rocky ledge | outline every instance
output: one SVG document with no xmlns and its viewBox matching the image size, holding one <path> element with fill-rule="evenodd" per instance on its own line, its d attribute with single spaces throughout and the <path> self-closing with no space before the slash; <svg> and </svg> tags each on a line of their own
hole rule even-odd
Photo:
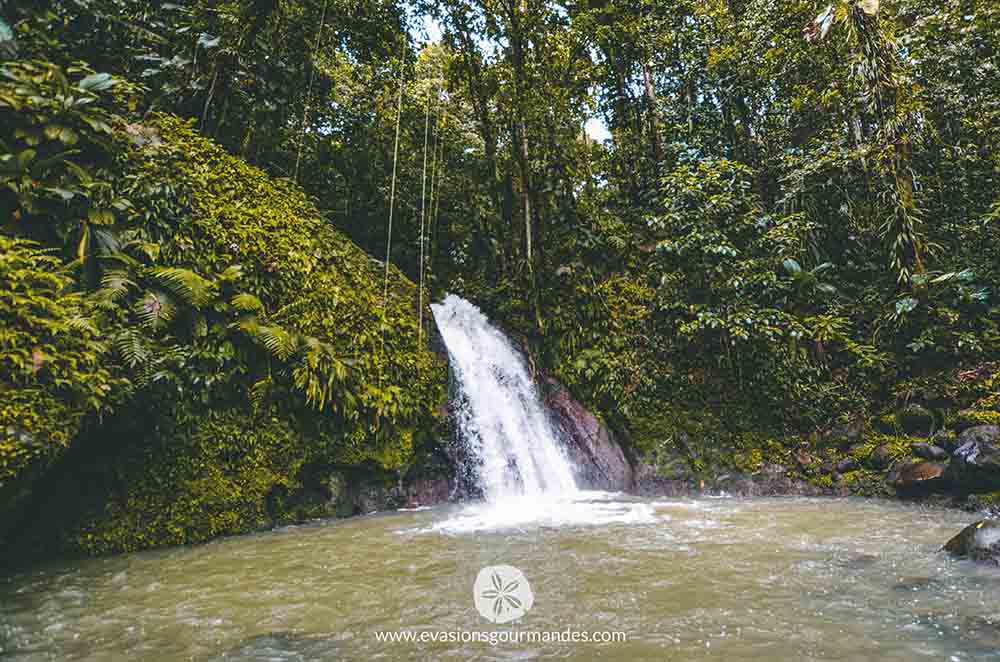
<svg viewBox="0 0 1000 662">
<path fill-rule="evenodd" d="M 994 520 L 983 520 L 970 525 L 963 530 L 953 538 L 942 549 L 958 557 L 992 564 L 1000 567 L 1000 521 Z"/>
</svg>

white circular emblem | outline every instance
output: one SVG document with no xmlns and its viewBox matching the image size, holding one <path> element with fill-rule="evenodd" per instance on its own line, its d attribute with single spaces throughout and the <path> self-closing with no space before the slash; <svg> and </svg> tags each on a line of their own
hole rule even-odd
<svg viewBox="0 0 1000 662">
<path fill-rule="evenodd" d="M 527 578 L 519 569 L 508 565 L 482 567 L 477 576 L 473 588 L 475 606 L 481 615 L 492 623 L 501 624 L 520 619 L 532 608 L 534 596 Z"/>
</svg>

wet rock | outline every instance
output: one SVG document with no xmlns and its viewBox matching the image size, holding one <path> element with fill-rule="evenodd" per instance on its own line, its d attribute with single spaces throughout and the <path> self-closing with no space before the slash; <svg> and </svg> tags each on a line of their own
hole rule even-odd
<svg viewBox="0 0 1000 662">
<path fill-rule="evenodd" d="M 634 474 L 633 469 L 614 434 L 593 414 L 571 396 L 567 390 L 554 380 L 549 379 L 545 403 L 552 413 L 568 449 L 571 458 L 579 471 L 577 478 L 581 486 L 596 489 L 619 491 L 631 490 L 634 485 Z"/>
<path fill-rule="evenodd" d="M 724 475 L 717 478 L 709 487 L 714 491 L 721 491 L 734 496 L 749 497 L 784 496 L 818 496 L 831 494 L 831 490 L 821 488 L 805 481 L 790 476 L 788 470 L 785 466 L 776 464 L 765 464 L 757 473 L 750 475 L 740 473 Z M 833 493 L 839 494 L 840 490 Z"/>
<path fill-rule="evenodd" d="M 849 473 L 860 468 L 860 465 L 857 459 L 853 457 L 847 457 L 836 464 L 836 472 L 842 474 Z"/>
<path fill-rule="evenodd" d="M 887 444 L 883 444 L 876 447 L 869 458 L 869 463 L 875 470 L 883 470 L 888 469 L 894 460 L 893 449 Z"/>
<path fill-rule="evenodd" d="M 943 449 L 949 453 L 953 452 L 959 446 L 957 434 L 953 431 L 949 430 L 940 430 L 931 437 L 930 442 L 931 443 Z"/>
<path fill-rule="evenodd" d="M 935 426 L 935 422 L 933 414 L 925 408 L 919 405 L 911 404 L 906 407 L 897 413 L 896 418 L 898 424 L 901 430 L 907 435 L 928 437 L 932 432 Z"/>
<path fill-rule="evenodd" d="M 931 491 L 943 482 L 940 478 L 945 471 L 946 465 L 936 462 L 925 461 L 921 462 L 908 462 L 900 464 L 893 468 L 887 477 L 887 481 L 901 494 L 908 494 Z"/>
<path fill-rule="evenodd" d="M 960 502 L 960 507 L 965 510 L 971 512 L 977 512 L 988 518 L 1000 518 L 1000 493 L 994 493 L 990 494 L 971 494 L 966 496 L 964 502 Z"/>
<path fill-rule="evenodd" d="M 1000 520 L 982 520 L 967 527 L 945 544 L 942 549 L 960 558 L 964 558 L 996 565 L 1000 565 Z"/>
<path fill-rule="evenodd" d="M 443 503 L 449 500 L 451 486 L 448 479 L 419 479 L 407 484 L 404 490 L 407 500 L 406 507 L 428 506 Z"/>
<path fill-rule="evenodd" d="M 949 457 L 948 452 L 937 446 L 924 442 L 912 444 L 911 451 L 914 456 L 930 460 L 940 461 L 945 460 Z"/>
<path fill-rule="evenodd" d="M 970 428 L 962 432 L 958 438 L 959 445 L 952 454 L 953 459 L 949 468 L 948 479 L 961 489 L 973 491 L 991 491 L 1000 489 L 1000 445 L 998 441 L 1000 430 L 997 426 L 988 425 Z"/>
<path fill-rule="evenodd" d="M 697 479 L 685 461 L 681 457 L 676 457 L 660 465 L 655 466 L 648 463 L 641 463 L 635 470 L 633 492 L 638 495 L 650 497 L 655 496 L 675 497 L 695 495 L 699 492 Z"/>
</svg>

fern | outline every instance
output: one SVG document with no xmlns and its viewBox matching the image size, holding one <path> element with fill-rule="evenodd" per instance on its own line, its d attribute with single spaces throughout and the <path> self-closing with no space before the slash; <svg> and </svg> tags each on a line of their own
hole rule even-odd
<svg viewBox="0 0 1000 662">
<path fill-rule="evenodd" d="M 127 272 L 120 270 L 109 270 L 103 276 L 101 280 L 101 289 L 96 293 L 102 298 L 110 302 L 117 302 L 127 295 L 130 289 L 139 287 L 129 276 Z"/>
<path fill-rule="evenodd" d="M 209 303 L 216 293 L 217 287 L 213 282 L 188 269 L 168 267 L 161 267 L 149 270 L 149 275 L 163 287 L 191 306 L 201 307 Z"/>
<path fill-rule="evenodd" d="M 273 380 L 270 375 L 257 381 L 250 387 L 248 395 L 254 413 L 259 413 L 263 410 L 273 386 Z"/>
<path fill-rule="evenodd" d="M 151 329 L 158 329 L 163 327 L 173 320 L 177 312 L 177 308 L 169 296 L 161 292 L 148 292 L 144 297 L 135 303 L 134 310 L 142 325 Z"/>
<path fill-rule="evenodd" d="M 137 368 L 149 360 L 150 356 L 145 337 L 138 330 L 129 328 L 124 330 L 114 338 L 114 346 L 116 351 L 126 366 L 133 369 Z"/>
<path fill-rule="evenodd" d="M 253 295 L 248 293 L 242 293 L 232 297 L 230 304 L 235 310 L 246 312 L 254 312 L 263 314 L 264 310 L 264 306 L 260 299 Z"/>
</svg>

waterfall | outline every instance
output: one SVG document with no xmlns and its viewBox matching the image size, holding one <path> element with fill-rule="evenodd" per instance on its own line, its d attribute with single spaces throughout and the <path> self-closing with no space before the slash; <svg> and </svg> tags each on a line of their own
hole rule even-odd
<svg viewBox="0 0 1000 662">
<path fill-rule="evenodd" d="M 448 295 L 441 304 L 432 305 L 434 317 L 448 351 L 455 382 L 454 407 L 458 430 L 478 486 L 488 501 L 496 502 L 512 497 L 571 496 L 577 493 L 571 465 L 563 451 L 523 357 L 507 337 L 490 323 L 476 306 L 456 295 Z"/>
</svg>

